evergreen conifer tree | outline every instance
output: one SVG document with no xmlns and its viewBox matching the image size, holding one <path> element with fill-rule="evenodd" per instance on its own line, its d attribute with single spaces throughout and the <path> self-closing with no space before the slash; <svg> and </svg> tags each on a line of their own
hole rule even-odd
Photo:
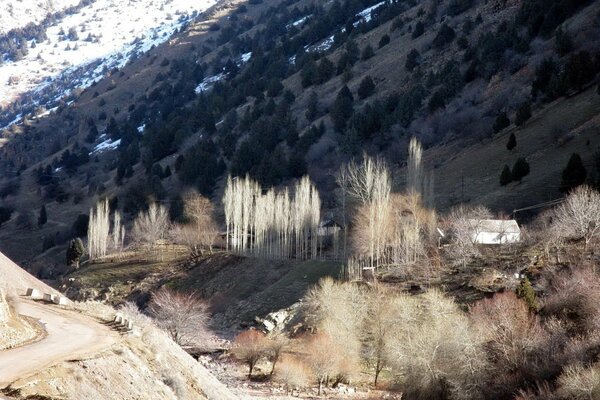
<svg viewBox="0 0 600 400">
<path fill-rule="evenodd" d="M 508 165 L 505 165 L 501 173 L 500 178 L 500 184 L 501 186 L 505 186 L 512 181 L 512 174 L 510 169 Z"/>
<path fill-rule="evenodd" d="M 43 226 L 47 221 L 47 213 L 45 205 L 41 205 L 43 206 L 41 207 L 38 219 L 38 226 Z"/>
<path fill-rule="evenodd" d="M 562 180 L 560 186 L 560 191 L 564 193 L 568 192 L 572 189 L 585 183 L 587 175 L 587 171 L 583 164 L 581 157 L 577 153 L 573 153 L 570 158 L 566 167 L 563 171 L 562 176 Z"/>
<path fill-rule="evenodd" d="M 509 151 L 514 149 L 517 145 L 516 137 L 513 132 L 511 134 L 508 141 L 506 146 Z"/>
</svg>

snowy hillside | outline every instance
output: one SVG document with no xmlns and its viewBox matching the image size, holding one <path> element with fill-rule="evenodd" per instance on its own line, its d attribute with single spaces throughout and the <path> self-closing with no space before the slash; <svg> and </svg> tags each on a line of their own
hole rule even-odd
<svg viewBox="0 0 600 400">
<path fill-rule="evenodd" d="M 36 23 L 40 22 L 49 13 L 53 13 L 78 4 L 80 0 L 4 0 L 0 2 L 2 6 L 2 12 L 0 12 L 0 34 L 7 32 L 12 29 L 22 27 L 31 22 Z"/>
<path fill-rule="evenodd" d="M 6 108 L 0 114 L 0 128 L 18 121 L 22 112 L 30 112 L 33 106 L 53 107 L 54 103 L 68 95 L 73 89 L 87 87 L 100 78 L 107 70 L 124 65 L 134 56 L 148 50 L 152 46 L 168 40 L 173 33 L 193 17 L 215 4 L 217 0 L 96 0 L 79 9 L 77 13 L 65 16 L 46 29 L 47 40 L 37 43 L 31 39 L 27 53 L 21 60 L 4 62 L 0 67 L 0 106 Z M 7 112 L 7 108 L 17 97 L 24 107 Z M 66 4 L 71 0 L 62 0 Z"/>
</svg>

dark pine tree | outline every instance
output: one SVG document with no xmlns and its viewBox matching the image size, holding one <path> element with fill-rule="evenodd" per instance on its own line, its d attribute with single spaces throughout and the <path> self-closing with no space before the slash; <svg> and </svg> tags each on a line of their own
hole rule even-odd
<svg viewBox="0 0 600 400">
<path fill-rule="evenodd" d="M 358 89 L 357 93 L 360 99 L 364 99 L 372 95 L 375 90 L 375 85 L 371 77 L 370 76 L 366 76 L 361 82 Z"/>
<path fill-rule="evenodd" d="M 527 161 L 523 158 L 518 158 L 514 165 L 513 166 L 511 174 L 512 175 L 512 179 L 515 180 L 521 181 L 523 177 L 527 176 L 528 175 L 530 171 L 530 167 Z"/>
<path fill-rule="evenodd" d="M 516 113 L 515 122 L 516 126 L 522 126 L 531 116 L 531 105 L 529 102 L 525 102 L 521 104 Z"/>
<path fill-rule="evenodd" d="M 40 226 L 40 227 L 47 223 L 47 213 L 45 205 L 41 205 L 43 206 L 41 207 L 38 219 L 38 226 Z"/>
<path fill-rule="evenodd" d="M 511 133 L 509 137 L 509 139 L 506 145 L 506 148 L 510 151 L 514 149 L 517 145 L 516 137 L 514 133 Z"/>
<path fill-rule="evenodd" d="M 338 93 L 330 112 L 334 125 L 337 131 L 341 132 L 345 129 L 347 122 L 353 114 L 353 102 L 354 100 L 352 94 L 346 84 Z"/>
<path fill-rule="evenodd" d="M 495 133 L 497 133 L 501 131 L 510 125 L 510 121 L 506 113 L 507 112 L 501 112 L 497 117 L 493 126 L 493 129 Z"/>
<path fill-rule="evenodd" d="M 585 181 L 587 176 L 587 172 L 584 166 L 581 158 L 579 154 L 573 153 L 570 158 L 566 167 L 562 173 L 562 180 L 559 188 L 561 192 L 566 193 L 578 186 L 582 185 Z"/>
<path fill-rule="evenodd" d="M 508 165 L 505 165 L 501 173 L 500 178 L 500 184 L 501 186 L 505 186 L 512 181 L 512 174 L 510 169 Z"/>
<path fill-rule="evenodd" d="M 69 246 L 66 253 L 66 260 L 67 266 L 72 266 L 76 268 L 74 269 L 79 269 L 79 264 L 81 257 L 85 254 L 85 249 L 82 240 L 79 238 L 75 238 L 70 241 Z"/>
</svg>

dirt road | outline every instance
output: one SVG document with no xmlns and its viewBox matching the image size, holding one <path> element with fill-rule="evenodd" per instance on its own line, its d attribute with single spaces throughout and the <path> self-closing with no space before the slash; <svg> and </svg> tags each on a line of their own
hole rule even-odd
<svg viewBox="0 0 600 400">
<path fill-rule="evenodd" d="M 16 305 L 17 313 L 37 319 L 47 332 L 46 337 L 39 341 L 22 347 L 0 352 L 0 388 L 8 386 L 13 381 L 33 374 L 59 362 L 76 359 L 99 352 L 109 347 L 119 339 L 119 335 L 108 327 L 104 326 L 92 319 L 71 311 L 67 311 L 53 306 L 22 299 Z"/>
</svg>

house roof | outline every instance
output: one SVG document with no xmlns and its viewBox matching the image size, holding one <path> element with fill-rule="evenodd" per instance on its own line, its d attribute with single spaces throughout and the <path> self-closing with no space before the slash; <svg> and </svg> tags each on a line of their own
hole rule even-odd
<svg viewBox="0 0 600 400">
<path fill-rule="evenodd" d="M 487 232 L 508 234 L 511 233 L 520 233 L 520 229 L 518 223 L 514 220 L 500 220 L 486 219 L 484 220 L 469 220 L 469 224 L 475 229 L 480 232 Z"/>
<path fill-rule="evenodd" d="M 320 226 L 321 228 L 325 228 L 336 227 L 342 228 L 342 226 L 334 220 L 332 219 L 326 219 L 321 221 Z"/>
</svg>

